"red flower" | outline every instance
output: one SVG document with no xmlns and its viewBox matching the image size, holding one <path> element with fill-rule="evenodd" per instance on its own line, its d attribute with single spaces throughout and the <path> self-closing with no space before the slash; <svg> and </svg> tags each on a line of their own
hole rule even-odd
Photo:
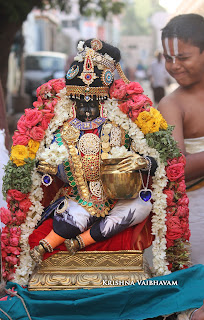
<svg viewBox="0 0 204 320">
<path fill-rule="evenodd" d="M 125 82 L 121 79 L 117 79 L 119 80 L 114 81 L 113 85 L 110 88 L 109 92 L 110 98 L 113 98 L 121 100 L 122 99 L 126 96 L 126 86 Z"/>
<path fill-rule="evenodd" d="M 134 94 L 142 93 L 144 91 L 141 85 L 137 82 L 129 82 L 131 83 L 127 84 L 126 88 L 127 94 L 131 95 Z"/>
<path fill-rule="evenodd" d="M 166 202 L 167 200 L 167 206 L 175 206 L 174 197 L 174 191 L 172 190 L 165 189 L 163 193 L 167 195 Z"/>
<path fill-rule="evenodd" d="M 176 181 L 180 179 L 181 178 L 183 178 L 184 174 L 184 167 L 182 163 L 176 163 L 178 164 L 173 164 L 167 167 L 166 170 L 167 176 L 170 181 Z"/>
<path fill-rule="evenodd" d="M 8 189 L 7 196 L 7 202 L 11 201 L 12 200 L 21 201 L 26 198 L 27 198 L 27 194 L 25 194 L 15 189 L 10 189 L 9 191 Z"/>
<path fill-rule="evenodd" d="M 180 198 L 178 200 L 178 204 L 181 205 L 186 206 L 184 205 L 188 206 L 189 202 L 189 198 L 188 198 L 187 194 L 185 194 Z"/>
<path fill-rule="evenodd" d="M 176 215 L 181 218 L 188 217 L 189 215 L 189 209 L 187 205 L 182 205 L 178 206 L 178 207 L 175 214 Z"/>
<path fill-rule="evenodd" d="M 27 198 L 23 199 L 23 200 L 19 202 L 19 206 L 20 210 L 26 213 L 27 213 L 27 212 L 32 204 L 30 200 L 28 199 L 30 198 Z"/>
<path fill-rule="evenodd" d="M 10 210 L 7 209 L 2 207 L 0 210 L 0 216 L 1 222 L 5 224 L 6 225 L 11 224 L 12 222 L 12 215 L 10 211 Z"/>
<path fill-rule="evenodd" d="M 186 191 L 186 186 L 184 178 L 183 180 L 182 180 L 176 184 L 176 192 L 179 193 L 185 193 Z"/>
<path fill-rule="evenodd" d="M 168 218 L 166 223 L 167 227 L 167 229 L 166 238 L 171 241 L 174 240 L 178 239 L 182 237 L 183 232 L 179 217 L 177 216 L 173 216 Z"/>
<path fill-rule="evenodd" d="M 24 115 L 22 115 L 17 124 L 17 127 L 18 131 L 22 134 L 26 134 L 28 131 L 28 129 L 26 125 L 25 120 L 26 116 Z"/>
</svg>

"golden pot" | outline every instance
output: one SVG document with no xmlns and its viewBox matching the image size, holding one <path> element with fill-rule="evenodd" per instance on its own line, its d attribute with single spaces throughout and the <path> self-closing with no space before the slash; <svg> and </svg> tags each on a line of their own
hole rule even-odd
<svg viewBox="0 0 204 320">
<path fill-rule="evenodd" d="M 141 188 L 141 184 L 142 184 L 139 172 L 137 171 L 124 172 L 120 172 L 118 168 L 118 163 L 125 158 L 112 158 L 110 159 L 104 159 L 101 165 L 101 178 L 105 194 L 110 199 L 127 199 L 136 198 Z"/>
</svg>

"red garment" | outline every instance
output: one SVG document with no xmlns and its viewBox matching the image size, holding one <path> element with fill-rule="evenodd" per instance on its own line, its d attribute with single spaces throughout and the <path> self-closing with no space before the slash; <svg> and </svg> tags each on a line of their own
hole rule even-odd
<svg viewBox="0 0 204 320">
<path fill-rule="evenodd" d="M 147 221 L 149 226 L 148 217 L 140 224 L 134 227 L 130 227 L 122 232 L 116 235 L 111 238 L 104 241 L 98 242 L 89 246 L 85 248 L 85 251 L 109 251 L 128 250 L 135 249 L 142 250 L 150 246 L 152 239 L 151 232 L 146 233 L 147 227 Z M 50 218 L 43 222 L 43 224 L 33 231 L 33 232 L 29 237 L 29 243 L 31 250 L 34 246 L 38 245 L 40 240 L 46 237 L 48 233 L 52 230 L 53 226 L 53 220 Z M 59 245 L 61 246 L 56 247 L 52 253 L 46 253 L 44 256 L 44 260 L 50 256 L 54 253 L 56 253 L 61 250 L 62 251 L 66 251 L 66 248 L 64 244 Z M 137 239 L 139 240 L 137 245 Z M 132 242 L 134 238 L 134 243 Z"/>
</svg>

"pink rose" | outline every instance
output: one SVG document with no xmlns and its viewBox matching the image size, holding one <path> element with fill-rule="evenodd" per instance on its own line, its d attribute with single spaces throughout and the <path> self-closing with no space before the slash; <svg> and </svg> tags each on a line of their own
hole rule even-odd
<svg viewBox="0 0 204 320">
<path fill-rule="evenodd" d="M 40 141 L 44 138 L 45 132 L 42 128 L 43 127 L 33 127 L 30 132 L 30 135 L 33 140 Z"/>
<path fill-rule="evenodd" d="M 53 88 L 56 93 L 59 93 L 61 89 L 62 90 L 65 86 L 65 82 L 64 78 L 60 78 L 62 79 L 53 79 L 47 82 L 51 85 L 52 85 Z"/>
<path fill-rule="evenodd" d="M 2 207 L 0 210 L 0 218 L 2 222 L 6 225 L 11 224 L 12 222 L 12 215 L 10 211 L 10 210 L 7 209 Z"/>
<path fill-rule="evenodd" d="M 165 189 L 163 193 L 167 195 L 166 202 L 167 200 L 167 206 L 175 206 L 174 197 L 174 191 L 172 190 Z"/>
<path fill-rule="evenodd" d="M 152 102 L 149 97 L 143 94 L 139 94 L 135 95 L 135 94 L 131 96 L 131 98 L 137 106 L 138 107 L 144 107 L 144 108 L 148 106 L 152 106 L 153 103 Z"/>
<path fill-rule="evenodd" d="M 134 94 L 142 93 L 144 91 L 141 85 L 137 82 L 129 82 L 131 83 L 127 84 L 126 88 L 127 94 L 131 95 Z"/>
<path fill-rule="evenodd" d="M 47 83 L 44 84 L 39 87 L 38 87 L 36 91 L 37 91 L 37 97 L 41 96 L 42 99 L 46 99 L 48 98 L 47 94 L 50 92 L 52 88 L 51 84 Z"/>
<path fill-rule="evenodd" d="M 179 180 L 179 179 L 184 177 L 184 167 L 182 163 L 176 163 L 178 164 L 174 164 L 167 167 L 166 170 L 167 176 L 170 181 L 175 181 Z"/>
<path fill-rule="evenodd" d="M 187 194 L 185 194 L 180 198 L 178 200 L 178 205 L 188 206 L 189 202 L 189 198 L 188 198 Z"/>
<path fill-rule="evenodd" d="M 39 96 L 38 95 L 37 101 L 33 102 L 33 106 L 38 109 L 39 108 L 43 107 L 44 102 L 43 101 L 41 97 Z"/>
<path fill-rule="evenodd" d="M 25 146 L 27 145 L 30 138 L 30 137 L 25 134 L 21 134 L 19 131 L 15 131 L 13 137 L 12 136 L 13 142 L 14 147 L 16 145 L 25 145 Z"/>
<path fill-rule="evenodd" d="M 26 129 L 28 129 L 25 123 L 25 120 L 26 116 L 24 115 L 22 115 L 17 124 L 17 128 L 20 133 L 22 134 L 26 134 L 28 130 Z"/>
<path fill-rule="evenodd" d="M 36 109 L 25 109 L 25 113 L 26 115 L 25 119 L 25 123 L 28 128 L 31 128 L 37 125 L 42 119 L 42 113 Z"/>
</svg>

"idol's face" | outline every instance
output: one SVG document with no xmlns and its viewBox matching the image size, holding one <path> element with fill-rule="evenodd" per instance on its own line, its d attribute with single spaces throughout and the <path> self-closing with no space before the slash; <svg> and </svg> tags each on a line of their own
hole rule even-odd
<svg viewBox="0 0 204 320">
<path fill-rule="evenodd" d="M 179 39 L 175 38 L 167 38 L 162 41 L 164 51 L 165 65 L 168 72 L 181 86 L 186 87 L 193 85 L 202 81 L 204 81 L 204 51 L 200 53 L 200 49 L 188 42 L 186 43 Z"/>
<path fill-rule="evenodd" d="M 82 122 L 91 121 L 96 118 L 100 115 L 99 106 L 99 102 L 97 101 L 91 101 L 87 102 L 83 100 L 77 100 L 76 103 L 76 115 L 77 119 L 81 120 Z"/>
</svg>

